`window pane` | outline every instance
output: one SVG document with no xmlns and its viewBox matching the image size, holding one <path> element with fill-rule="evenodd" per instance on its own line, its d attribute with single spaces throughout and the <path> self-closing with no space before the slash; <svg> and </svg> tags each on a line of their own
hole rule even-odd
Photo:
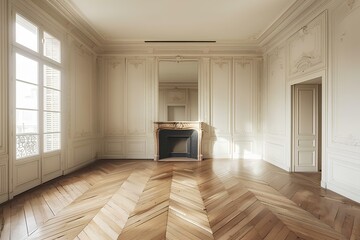
<svg viewBox="0 0 360 240">
<path fill-rule="evenodd" d="M 46 112 L 44 112 L 44 133 L 55 132 L 60 132 L 60 113 Z"/>
<path fill-rule="evenodd" d="M 16 108 L 38 109 L 38 87 L 35 85 L 17 81 L 16 84 Z"/>
<path fill-rule="evenodd" d="M 18 158 L 22 158 L 39 154 L 39 140 L 38 135 L 19 135 L 21 136 L 16 136 L 16 157 Z"/>
<path fill-rule="evenodd" d="M 38 52 L 38 28 L 33 24 L 24 18 L 19 15 L 16 15 L 16 42 L 34 51 Z"/>
<path fill-rule="evenodd" d="M 60 91 L 55 90 L 46 88 L 44 88 L 44 110 L 51 111 L 60 111 Z"/>
<path fill-rule="evenodd" d="M 36 133 L 38 133 L 38 113 L 37 111 L 27 110 L 16 110 L 16 134 Z"/>
<path fill-rule="evenodd" d="M 45 56 L 51 59 L 60 63 L 61 59 L 61 50 L 60 41 L 51 35 L 46 32 L 44 32 L 44 56 Z"/>
<path fill-rule="evenodd" d="M 44 65 L 44 86 L 60 90 L 61 86 L 61 76 L 60 71 L 50 67 Z"/>
<path fill-rule="evenodd" d="M 16 79 L 36 84 L 38 83 L 38 62 L 35 61 L 29 58 L 23 56 L 19 54 L 16 54 Z"/>
<path fill-rule="evenodd" d="M 44 134 L 44 152 L 48 152 L 56 150 L 59 150 L 61 145 L 60 144 L 61 140 L 60 133 L 56 133 L 52 134 Z"/>
</svg>

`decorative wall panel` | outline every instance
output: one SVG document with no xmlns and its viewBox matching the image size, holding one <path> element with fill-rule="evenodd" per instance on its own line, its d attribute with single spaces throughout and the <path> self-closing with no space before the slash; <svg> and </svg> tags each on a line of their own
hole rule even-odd
<svg viewBox="0 0 360 240">
<path fill-rule="evenodd" d="M 99 111 L 98 106 L 98 89 L 96 68 L 96 56 L 87 47 L 71 38 L 69 40 L 70 60 L 69 77 L 66 81 L 68 88 L 67 90 L 71 93 L 65 109 L 70 109 L 70 114 L 69 118 L 70 130 L 68 137 L 65 142 L 66 143 L 67 155 L 65 166 L 65 173 L 70 172 L 93 161 L 96 157 L 99 150 L 97 146 L 97 138 L 99 133 L 98 126 Z"/>
<path fill-rule="evenodd" d="M 359 171 L 360 173 L 359 155 L 353 155 L 331 152 L 328 155 L 328 181 L 327 183 L 329 188 L 339 193 L 356 201 L 360 202 L 360 194 L 359 196 L 360 188 L 360 178 Z"/>
<path fill-rule="evenodd" d="M 360 6 L 356 5 L 351 11 L 345 4 L 335 15 L 334 19 L 333 52 L 332 56 L 333 68 L 332 83 L 333 113 L 332 117 L 333 123 L 332 127 L 333 133 L 333 137 L 332 141 L 351 147 L 355 151 L 360 152 L 360 130 L 359 126 L 360 118 L 360 108 L 357 106 L 360 101 L 360 93 L 359 95 L 360 83 L 359 79 L 360 73 L 360 69 L 358 65 L 360 61 L 360 49 L 359 45 L 360 39 L 360 30 L 359 26 L 360 20 Z"/>
<path fill-rule="evenodd" d="M 254 154 L 254 150 L 255 150 L 253 146 L 254 145 L 253 141 L 246 141 L 234 140 L 233 147 L 233 157 L 238 158 L 250 159 L 255 157 Z"/>
<path fill-rule="evenodd" d="M 123 136 L 125 133 L 125 121 L 124 116 L 125 110 L 125 99 L 124 95 L 125 91 L 125 59 L 115 59 L 107 62 L 106 67 L 105 92 L 105 122 L 106 120 L 105 129 L 105 135 L 110 136 Z"/>
<path fill-rule="evenodd" d="M 145 59 L 135 60 L 131 59 L 127 59 L 126 70 L 126 75 L 127 79 L 126 84 L 127 108 L 127 134 L 132 136 L 137 135 L 146 135 L 147 104 L 146 99 L 147 94 L 149 94 L 146 90 L 146 63 Z"/>
<path fill-rule="evenodd" d="M 95 104 L 93 91 L 94 89 L 94 81 L 95 77 L 94 72 L 95 67 L 94 56 L 90 53 L 73 43 L 73 50 L 71 54 L 72 63 L 71 74 L 71 79 L 70 79 L 72 95 L 71 96 L 72 102 L 71 100 L 72 116 L 71 115 L 72 123 L 72 129 L 73 137 L 88 137 L 94 134 L 94 129 L 93 122 L 94 118 L 93 111 Z"/>
<path fill-rule="evenodd" d="M 265 140 L 265 159 L 271 163 L 275 165 L 284 169 L 289 170 L 287 166 L 286 168 L 285 151 L 285 145 L 281 142 L 283 141 L 279 141 L 279 143 L 275 143 Z"/>
<path fill-rule="evenodd" d="M 104 152 L 105 152 L 107 156 L 124 156 L 125 154 L 125 148 L 124 144 L 125 140 L 119 139 L 106 139 L 104 143 L 104 148 L 105 146 Z"/>
<path fill-rule="evenodd" d="M 232 144 L 231 139 L 228 139 L 224 137 L 220 137 L 215 140 L 212 140 L 210 143 L 210 149 L 211 157 L 216 158 L 227 158 L 231 157 L 232 153 Z"/>
<path fill-rule="evenodd" d="M 153 145 L 153 133 L 152 126 L 154 113 L 153 98 L 155 90 L 155 84 L 153 84 L 153 68 L 155 67 L 153 58 L 108 58 L 104 61 L 105 67 L 104 80 L 103 84 L 104 88 L 103 97 L 105 105 L 104 133 L 103 154 L 103 158 L 152 158 L 153 150 L 148 147 Z"/>
<path fill-rule="evenodd" d="M 231 120 L 231 80 L 232 76 L 231 71 L 231 60 L 225 59 L 215 59 L 211 61 L 211 121 L 211 125 L 214 129 L 215 136 L 219 134 L 231 134 L 231 128 L 230 130 L 231 123 L 230 118 Z"/>
<path fill-rule="evenodd" d="M 253 113 L 255 105 L 254 98 L 254 86 L 257 79 L 254 79 L 253 72 L 253 64 L 251 60 L 245 60 L 235 60 L 234 65 L 234 115 L 234 134 L 248 135 L 253 133 L 253 125 L 257 125 L 253 118 Z"/>
<path fill-rule="evenodd" d="M 285 61 L 285 49 L 281 47 L 271 52 L 268 56 L 268 62 L 267 87 L 266 91 L 267 99 L 266 113 L 267 125 L 266 132 L 271 134 L 278 135 L 285 135 L 285 125 L 286 94 Z"/>
<path fill-rule="evenodd" d="M 79 165 L 88 163 L 96 159 L 96 142 L 93 140 L 88 140 L 84 141 L 77 141 L 77 142 L 73 144 L 73 146 L 71 150 L 73 162 L 71 167 L 73 167 Z"/>
<path fill-rule="evenodd" d="M 190 89 L 189 92 L 189 98 L 190 106 L 188 113 L 189 111 L 190 117 L 190 121 L 197 121 L 199 120 L 198 115 L 198 89 Z"/>
<path fill-rule="evenodd" d="M 326 12 L 324 12 L 321 14 L 294 34 L 288 41 L 288 55 L 289 63 L 288 71 L 289 77 L 295 77 L 311 71 L 317 70 L 321 68 L 325 67 L 326 47 Z"/>
<path fill-rule="evenodd" d="M 146 154 L 146 140 L 140 139 L 139 140 L 133 139 L 128 139 L 125 144 L 126 148 L 126 156 L 130 157 L 135 155 L 135 157 L 139 157 L 147 155 Z"/>
</svg>

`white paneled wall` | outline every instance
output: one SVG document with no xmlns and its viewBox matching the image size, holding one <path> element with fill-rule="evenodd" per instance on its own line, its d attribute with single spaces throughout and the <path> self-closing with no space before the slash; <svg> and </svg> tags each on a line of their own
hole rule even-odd
<svg viewBox="0 0 360 240">
<path fill-rule="evenodd" d="M 291 170 L 292 162 L 291 147 L 291 85 L 301 83 L 316 78 L 320 78 L 322 85 L 322 167 L 322 186 L 328 188 L 360 202 L 360 107 L 360 96 L 358 92 L 360 85 L 359 79 L 360 71 L 357 64 L 360 60 L 360 31 L 358 25 L 360 21 L 360 0 L 355 1 L 333 1 L 312 11 L 308 17 L 287 27 L 288 35 L 278 39 L 267 46 L 268 51 L 264 54 L 264 77 L 262 81 L 262 108 L 264 140 L 264 159 L 287 170 Z"/>
<path fill-rule="evenodd" d="M 96 55 L 84 46 L 73 39 L 69 38 L 68 41 L 68 46 L 70 50 L 69 59 L 69 72 L 66 86 L 67 99 L 66 106 L 69 111 L 67 124 L 69 125 L 69 130 L 65 147 L 67 148 L 67 155 L 65 167 L 65 172 L 70 172 L 96 159 L 100 149 L 98 146 L 98 134 L 99 136 L 98 125 L 99 118 L 98 109 L 98 92 Z"/>
<path fill-rule="evenodd" d="M 155 72 L 155 59 L 118 57 L 114 58 L 105 58 L 104 65 L 105 73 L 103 74 L 104 106 L 105 115 L 104 120 L 104 135 L 103 158 L 153 158 L 153 121 L 165 119 L 163 107 L 168 104 L 189 103 L 192 97 L 199 101 L 198 109 L 191 107 L 188 114 L 195 115 L 190 113 L 198 110 L 199 119 L 208 125 L 207 130 L 204 135 L 203 148 L 205 157 L 218 157 L 261 158 L 261 149 L 258 135 L 259 89 L 260 61 L 254 58 L 204 58 L 199 60 L 200 75 L 198 91 L 192 93 L 191 89 L 166 92 L 157 89 Z M 156 112 L 158 100 L 160 104 L 158 117 Z M 179 102 L 174 102 L 174 93 Z M 153 98 L 158 91 L 158 99 Z"/>
<path fill-rule="evenodd" d="M 265 68 L 267 78 L 263 82 L 264 93 L 263 98 L 265 99 L 263 102 L 265 110 L 264 113 L 264 150 L 264 159 L 273 164 L 286 170 L 290 170 L 290 164 L 287 156 L 286 155 L 286 143 L 288 140 L 286 133 L 286 82 L 285 46 L 279 46 L 265 56 L 266 63 Z"/>
<path fill-rule="evenodd" d="M 235 58 L 233 63 L 234 67 L 233 86 L 232 84 L 233 94 L 233 115 L 233 157 L 242 158 L 255 158 L 257 159 L 262 157 L 261 151 L 262 147 L 259 138 L 259 120 L 260 104 L 259 93 L 261 61 L 248 58 Z"/>
<path fill-rule="evenodd" d="M 360 69 L 358 64 L 360 61 L 360 30 L 359 26 L 360 18 L 360 1 L 356 1 L 352 4 L 343 3 L 331 12 L 331 19 L 332 33 L 330 37 L 332 43 L 331 48 L 329 90 L 328 94 L 329 96 L 328 128 L 327 169 L 327 177 L 326 181 L 327 187 L 333 190 L 360 202 L 360 108 L 358 107 L 360 103 L 360 94 L 359 96 L 360 83 L 359 79 L 360 73 Z"/>
<path fill-rule="evenodd" d="M 155 58 L 125 58 L 119 57 L 117 58 L 106 58 L 103 62 L 105 71 L 103 75 L 104 80 L 103 82 L 104 124 L 103 122 L 104 135 L 103 150 L 102 154 L 104 158 L 153 158 L 154 147 L 153 142 L 154 100 L 155 87 L 153 73 L 155 66 Z"/>
<path fill-rule="evenodd" d="M 232 59 L 211 59 L 210 76 L 210 120 L 209 124 L 211 135 L 210 133 L 209 151 L 211 157 L 218 157 L 222 158 L 231 157 L 232 153 L 231 118 L 232 114 L 232 100 L 231 102 L 232 94 L 231 90 L 232 76 Z"/>
</svg>

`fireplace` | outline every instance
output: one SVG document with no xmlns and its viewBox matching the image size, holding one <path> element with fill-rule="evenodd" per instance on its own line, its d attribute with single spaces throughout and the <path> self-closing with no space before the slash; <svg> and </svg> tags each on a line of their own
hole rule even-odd
<svg viewBox="0 0 360 240">
<path fill-rule="evenodd" d="M 177 130 L 175 129 L 171 130 L 163 129 L 159 129 L 159 159 L 174 157 L 180 157 L 197 159 L 198 145 L 197 147 L 198 140 L 198 136 L 197 131 L 193 130 Z"/>
<path fill-rule="evenodd" d="M 168 159 L 176 160 L 176 158 L 180 158 L 190 160 L 197 160 L 202 161 L 201 147 L 202 127 L 201 122 L 189 121 L 175 121 L 173 122 L 155 122 L 155 155 L 154 160 L 170 160 Z"/>
</svg>

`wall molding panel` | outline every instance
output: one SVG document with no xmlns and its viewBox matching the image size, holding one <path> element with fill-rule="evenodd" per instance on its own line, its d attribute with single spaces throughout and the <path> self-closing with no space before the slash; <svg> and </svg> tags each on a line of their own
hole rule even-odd
<svg viewBox="0 0 360 240">
<path fill-rule="evenodd" d="M 67 87 L 67 91 L 68 97 L 66 106 L 69 110 L 68 120 L 69 130 L 66 143 L 66 150 L 64 168 L 64 174 L 71 172 L 94 161 L 98 156 L 101 150 L 98 146 L 99 136 L 99 125 L 98 112 L 99 108 L 97 100 L 99 95 L 98 90 L 99 85 L 98 80 L 96 55 L 72 37 L 68 36 L 68 49 L 72 50 L 69 56 L 69 69 Z M 49 173 L 50 176 L 55 173 Z M 55 161 L 56 158 L 51 159 Z"/>
<path fill-rule="evenodd" d="M 239 59 L 234 59 L 234 84 L 233 91 L 234 99 L 233 103 L 234 109 L 234 129 L 234 135 L 252 135 L 254 132 L 254 127 L 256 127 L 256 121 L 254 121 L 254 110 L 256 102 L 254 103 L 253 99 L 256 92 L 254 92 L 254 86 L 256 83 L 256 79 L 253 78 L 253 64 L 251 60 Z M 252 125 L 255 124 L 255 126 Z"/>
<path fill-rule="evenodd" d="M 118 158 L 123 159 L 153 159 L 153 145 L 154 141 L 153 130 L 153 123 L 155 120 L 154 107 L 154 102 L 155 89 L 154 78 L 155 58 L 139 57 L 105 57 L 103 62 L 105 71 L 103 75 L 103 92 L 105 115 L 103 125 L 103 151 L 101 157 L 104 158 L 114 159 Z"/>
<path fill-rule="evenodd" d="M 287 162 L 285 144 L 283 139 L 279 139 L 278 141 L 274 142 L 266 140 L 264 141 L 265 147 L 264 159 L 269 162 L 287 171 L 291 170 L 290 169 Z"/>
<path fill-rule="evenodd" d="M 327 16 L 326 12 L 323 12 L 313 20 L 309 23 L 305 25 L 292 36 L 289 38 L 287 46 L 288 50 L 288 74 L 289 78 L 294 78 L 309 72 L 316 71 L 325 67 L 326 59 L 326 29 L 325 27 Z"/>
<path fill-rule="evenodd" d="M 212 137 L 223 136 L 231 136 L 231 127 L 232 95 L 231 91 L 232 73 L 232 59 L 219 59 L 211 59 L 210 78 L 210 87 L 211 91 L 210 100 L 210 125 L 213 129 L 212 133 Z"/>
<path fill-rule="evenodd" d="M 360 174 L 359 176 L 360 169 L 360 165 L 358 160 L 360 157 L 360 155 L 355 156 L 347 155 L 343 153 L 339 154 L 336 150 L 336 152 L 328 152 L 328 176 L 327 187 L 343 195 L 356 201 L 360 202 L 360 198 L 359 194 L 360 190 Z"/>
<path fill-rule="evenodd" d="M 332 47 L 333 53 L 332 64 L 332 79 L 331 83 L 332 87 L 331 97 L 332 101 L 331 132 L 331 141 L 335 147 L 345 148 L 349 151 L 360 152 L 360 130 L 357 125 L 360 121 L 360 111 L 356 108 L 351 108 L 347 107 L 360 101 L 360 97 L 357 90 L 360 89 L 360 85 L 358 78 L 360 71 L 358 67 L 354 67 L 354 63 L 360 61 L 359 51 L 356 51 L 360 38 L 360 32 L 358 28 L 358 24 L 360 20 L 360 4 L 351 4 L 351 9 L 348 4 L 344 4 L 334 12 L 332 21 L 334 28 L 332 39 Z"/>
<path fill-rule="evenodd" d="M 94 106 L 96 106 L 95 95 L 95 75 L 94 69 L 96 69 L 96 64 L 95 57 L 92 53 L 88 52 L 83 48 L 72 42 L 71 47 L 72 51 L 70 68 L 71 84 L 71 101 L 75 104 L 71 104 L 72 112 L 71 110 L 72 117 L 71 126 L 72 138 L 76 138 L 80 139 L 93 136 L 95 132 L 94 123 L 95 125 L 94 118 Z"/>
<path fill-rule="evenodd" d="M 124 89 L 125 85 L 125 58 L 119 58 L 117 59 L 110 59 L 106 61 L 105 65 L 106 65 L 104 85 L 105 92 L 104 96 L 105 98 L 104 102 L 105 116 L 105 136 L 125 136 L 125 120 L 123 117 L 125 106 L 125 99 L 123 94 L 119 93 L 119 89 Z"/>
<path fill-rule="evenodd" d="M 285 124 L 286 120 L 285 116 L 286 106 L 286 71 L 285 52 L 285 48 L 286 47 L 282 46 L 277 48 L 268 54 L 267 68 L 266 93 L 267 104 L 266 111 L 266 127 L 265 132 L 274 135 L 284 136 L 286 132 Z"/>
</svg>

